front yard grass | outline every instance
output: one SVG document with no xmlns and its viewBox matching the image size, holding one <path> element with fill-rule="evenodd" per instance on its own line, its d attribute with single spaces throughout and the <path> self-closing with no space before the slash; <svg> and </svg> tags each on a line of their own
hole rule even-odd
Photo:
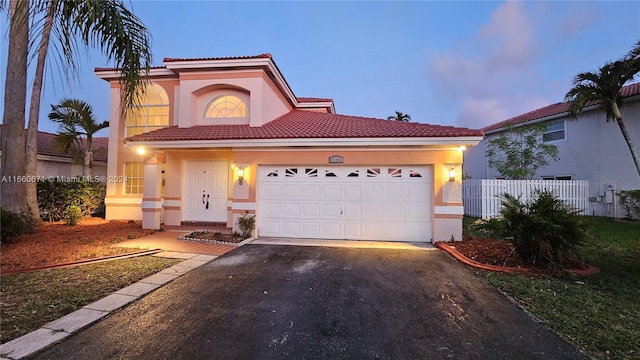
<svg viewBox="0 0 640 360">
<path fill-rule="evenodd" d="M 638 243 L 640 235 L 640 224 L 616 221 L 606 218 L 586 217 L 595 238 L 581 249 L 583 260 L 599 268 L 601 273 L 584 277 L 568 276 L 564 278 L 534 278 L 521 275 L 496 273 L 480 271 L 478 273 L 496 287 L 511 296 L 522 306 L 554 331 L 575 344 L 589 356 L 595 359 L 640 359 L 640 285 L 640 247 Z M 474 219 L 466 218 L 465 225 L 470 224 Z"/>
<path fill-rule="evenodd" d="M 141 256 L 132 258 L 102 262 L 95 264 L 74 267 L 39 271 L 30 273 L 4 275 L 0 276 L 0 343 L 4 343 L 39 328 L 49 322 L 59 318 L 137 281 L 160 271 L 180 261 L 179 260 L 148 256 Z"/>
</svg>

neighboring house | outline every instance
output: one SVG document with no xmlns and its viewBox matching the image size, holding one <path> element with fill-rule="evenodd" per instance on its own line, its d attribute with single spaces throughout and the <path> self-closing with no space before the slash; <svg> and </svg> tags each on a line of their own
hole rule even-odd
<svg viewBox="0 0 640 360">
<path fill-rule="evenodd" d="M 43 178 L 56 178 L 65 179 L 83 175 L 83 167 L 81 159 L 75 159 L 72 154 L 60 154 L 54 150 L 54 142 L 55 134 L 39 131 L 37 137 L 37 156 L 36 175 Z M 108 137 L 93 137 L 94 161 L 93 166 L 94 175 L 106 179 L 107 169 Z M 2 126 L 0 123 L 0 142 L 2 138 Z"/>
<path fill-rule="evenodd" d="M 499 178 L 499 174 L 487 166 L 486 149 L 487 141 L 496 138 L 509 126 L 517 126 L 541 122 L 546 124 L 546 131 L 543 136 L 544 140 L 558 147 L 560 160 L 538 170 L 534 179 L 589 180 L 591 215 L 602 216 L 619 217 L 624 215 L 617 203 L 615 192 L 621 190 L 640 189 L 640 177 L 637 172 L 628 147 L 616 122 L 612 121 L 607 122 L 605 113 L 596 106 L 590 106 L 575 120 L 568 115 L 569 103 L 556 103 L 500 122 L 484 128 L 485 138 L 479 145 L 465 152 L 464 157 L 464 172 L 473 179 L 492 179 Z M 640 149 L 640 83 L 624 86 L 621 91 L 622 101 L 620 108 L 624 122 L 637 149 Z"/>
<path fill-rule="evenodd" d="M 120 117 L 118 69 L 95 69 L 97 76 L 110 82 L 111 92 L 110 139 L 106 204 L 106 219 L 142 219 L 143 228 L 154 229 L 161 225 L 212 224 L 237 228 L 237 218 L 248 212 L 256 215 L 256 235 L 262 237 L 285 237 L 331 239 L 426 241 L 460 239 L 462 214 L 461 183 L 462 146 L 473 146 L 483 138 L 481 130 L 402 122 L 335 114 L 333 99 L 296 97 L 269 53 L 244 57 L 186 59 L 164 58 L 164 66 L 151 68 L 144 104 Z"/>
</svg>

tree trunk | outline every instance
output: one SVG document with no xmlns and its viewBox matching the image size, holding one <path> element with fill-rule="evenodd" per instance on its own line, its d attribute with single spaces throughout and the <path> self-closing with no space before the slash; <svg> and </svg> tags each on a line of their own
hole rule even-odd
<svg viewBox="0 0 640 360">
<path fill-rule="evenodd" d="M 37 140 L 39 116 L 41 98 L 44 76 L 44 72 L 51 30 L 54 16 L 56 1 L 49 1 L 47 7 L 47 12 L 44 24 L 38 52 L 29 110 L 29 116 L 26 139 L 26 147 L 25 158 L 26 174 L 34 177 L 37 173 Z M 37 195 L 37 182 L 28 182 L 26 186 L 26 198 L 27 204 L 33 218 L 39 221 L 40 217 Z"/>
<path fill-rule="evenodd" d="M 8 52 L 6 68 L 5 88 L 2 137 L 1 178 L 0 201 L 3 208 L 12 212 L 28 214 L 26 198 L 26 181 L 30 179 L 25 178 L 25 133 L 24 129 L 25 123 L 25 114 L 27 87 L 27 67 L 29 36 L 29 25 L 27 19 L 29 4 L 29 0 L 11 0 L 9 6 L 9 14 L 10 22 Z"/>
<path fill-rule="evenodd" d="M 637 171 L 640 177 L 640 159 L 636 150 L 632 139 L 621 117 L 616 119 L 618 125 L 628 146 L 630 151 Z M 640 183 L 638 185 L 640 188 Z"/>
<path fill-rule="evenodd" d="M 92 179 L 93 175 L 92 167 L 93 165 L 93 152 L 91 151 L 85 151 L 85 154 L 83 168 L 83 175 L 85 179 Z"/>
</svg>

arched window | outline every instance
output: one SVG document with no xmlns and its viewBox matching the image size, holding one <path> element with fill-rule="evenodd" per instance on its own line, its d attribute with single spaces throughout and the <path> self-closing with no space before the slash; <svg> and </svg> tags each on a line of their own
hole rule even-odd
<svg viewBox="0 0 640 360">
<path fill-rule="evenodd" d="M 141 105 L 127 111 L 125 119 L 125 137 L 128 137 L 166 127 L 169 125 L 169 100 L 166 91 L 158 84 L 152 83 L 145 88 Z"/>
<path fill-rule="evenodd" d="M 207 118 L 234 118 L 247 117 L 247 111 L 246 104 L 238 97 L 231 95 L 223 95 L 213 99 L 205 108 L 204 117 Z"/>
</svg>

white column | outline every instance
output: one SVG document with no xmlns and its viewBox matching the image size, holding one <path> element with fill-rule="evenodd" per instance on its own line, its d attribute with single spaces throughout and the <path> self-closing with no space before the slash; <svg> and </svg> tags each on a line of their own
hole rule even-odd
<svg viewBox="0 0 640 360">
<path fill-rule="evenodd" d="M 157 154 L 144 164 L 144 195 L 142 201 L 142 210 L 143 214 L 142 229 L 159 229 L 161 224 L 161 220 L 162 198 L 160 193 L 161 185 L 161 165 L 157 162 Z"/>
</svg>

